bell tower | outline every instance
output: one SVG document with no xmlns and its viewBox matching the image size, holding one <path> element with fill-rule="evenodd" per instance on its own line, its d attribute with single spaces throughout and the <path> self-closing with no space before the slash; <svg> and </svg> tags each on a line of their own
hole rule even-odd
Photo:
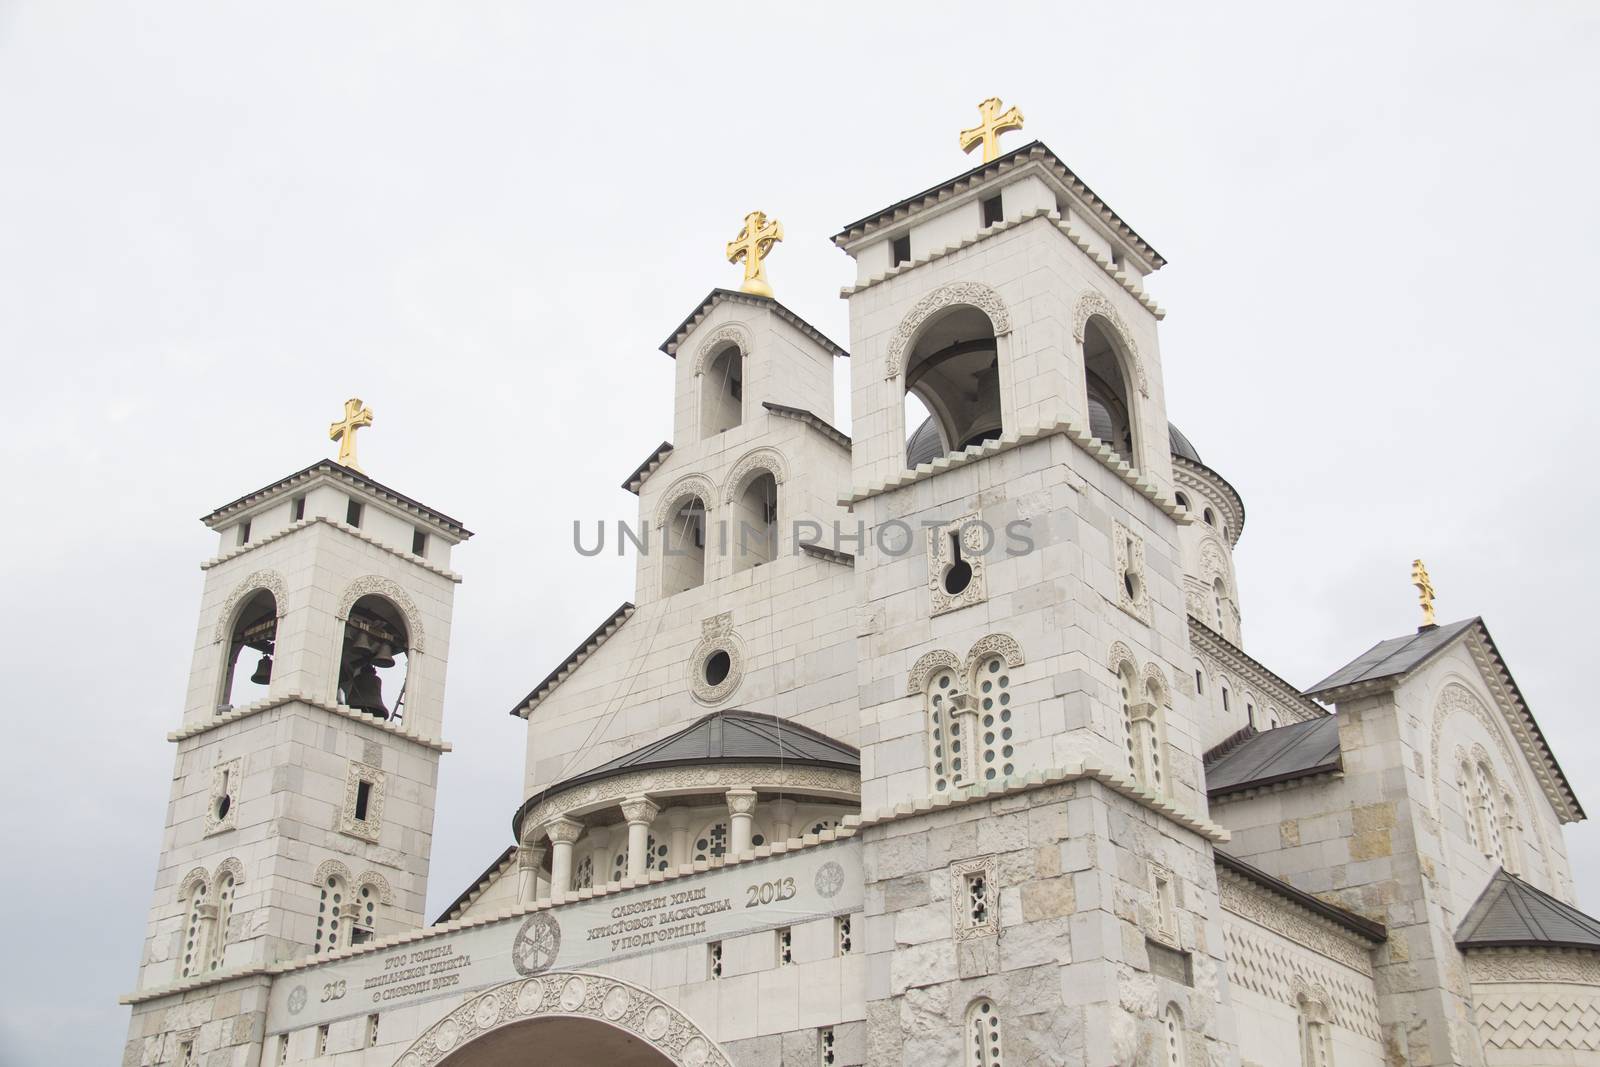
<svg viewBox="0 0 1600 1067">
<path fill-rule="evenodd" d="M 456 575 L 450 568 L 452 548 L 472 535 L 459 522 L 370 478 L 355 465 L 353 434 L 372 414 L 354 399 L 330 432 L 341 444 L 341 462 L 322 460 L 214 510 L 202 520 L 219 536 L 216 555 L 201 564 L 205 576 L 192 670 L 181 723 L 167 738 L 176 745 L 173 785 L 137 984 L 131 1043 L 161 1040 L 167 992 L 195 1000 L 285 959 L 330 952 L 422 924 L 434 810 L 445 677 Z"/>
</svg>

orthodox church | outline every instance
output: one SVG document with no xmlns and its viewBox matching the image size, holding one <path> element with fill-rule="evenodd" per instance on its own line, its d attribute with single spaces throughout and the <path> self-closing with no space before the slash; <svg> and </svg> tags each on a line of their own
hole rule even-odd
<svg viewBox="0 0 1600 1067">
<path fill-rule="evenodd" d="M 1246 651 L 1234 561 L 1247 516 L 1238 491 L 1167 418 L 1158 306 L 1145 285 L 1164 258 L 1042 142 L 998 148 L 1023 116 L 990 99 L 960 141 L 979 165 L 849 223 L 831 239 L 851 260 L 848 350 L 775 299 L 765 268 L 783 227 L 754 211 L 726 252 L 745 272 L 740 290 L 713 288 L 659 345 L 675 366 L 674 433 L 622 481 L 638 503 L 634 601 L 595 607 L 596 628 L 509 709 L 526 732 L 524 790 L 504 849 L 440 916 L 424 914 L 455 584 L 463 523 L 362 473 L 354 441 L 372 413 L 355 399 L 330 431 L 341 452 L 215 509 L 193 663 L 155 887 L 133 990 L 126 1067 L 605 1065 L 609 1067 L 807 1067 L 1592 1065 L 1600 1062 L 1600 923 L 1578 910 L 1561 828 L 1585 815 L 1483 619 L 1437 622 L 1421 562 L 1422 626 L 1329 654 L 1327 678 L 1301 690 Z M 838 430 L 832 385 L 835 360 L 849 359 L 851 431 Z"/>
</svg>

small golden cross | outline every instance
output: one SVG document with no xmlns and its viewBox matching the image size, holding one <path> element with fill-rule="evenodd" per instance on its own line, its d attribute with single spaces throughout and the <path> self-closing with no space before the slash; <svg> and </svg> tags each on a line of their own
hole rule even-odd
<svg viewBox="0 0 1600 1067">
<path fill-rule="evenodd" d="M 775 220 L 769 222 L 763 211 L 754 211 L 746 215 L 743 226 L 736 239 L 727 243 L 726 252 L 730 264 L 744 260 L 744 280 L 740 290 L 744 292 L 771 298 L 774 294 L 766 278 L 764 260 L 775 244 L 782 241 L 784 236 L 782 224 Z"/>
<path fill-rule="evenodd" d="M 1436 626 L 1434 603 L 1434 590 L 1423 560 L 1417 559 L 1413 562 L 1412 582 L 1418 590 L 1423 614 L 1422 628 Z"/>
<path fill-rule="evenodd" d="M 370 408 L 364 407 L 360 398 L 351 398 L 345 402 L 343 419 L 330 425 L 330 440 L 338 441 L 340 445 L 338 459 L 339 463 L 354 470 L 362 471 L 356 459 L 356 429 L 371 426 L 373 419 L 373 414 Z"/>
<path fill-rule="evenodd" d="M 978 126 L 960 131 L 960 145 L 963 151 L 970 154 L 973 148 L 981 143 L 983 149 L 982 162 L 986 163 L 995 159 L 999 153 L 998 144 L 1000 132 L 1022 128 L 1024 119 L 1021 111 L 1014 106 L 1001 113 L 1001 100 L 995 96 L 982 101 L 978 106 L 982 120 Z"/>
</svg>

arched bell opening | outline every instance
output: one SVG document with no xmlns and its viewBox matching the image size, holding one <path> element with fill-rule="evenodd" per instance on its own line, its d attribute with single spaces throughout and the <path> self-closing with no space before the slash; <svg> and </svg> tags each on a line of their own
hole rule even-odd
<svg viewBox="0 0 1600 1067">
<path fill-rule="evenodd" d="M 399 722 L 403 719 L 409 663 L 409 632 L 403 614 L 397 606 L 383 596 L 367 595 L 354 602 L 346 622 L 340 662 L 338 699 L 341 704 L 381 719 Z"/>
<path fill-rule="evenodd" d="M 778 553 L 778 492 L 776 479 L 770 471 L 763 471 L 752 477 L 736 498 L 733 510 L 731 535 L 735 573 L 773 561 Z"/>
<path fill-rule="evenodd" d="M 220 700 L 217 709 L 219 713 L 264 699 L 268 694 L 272 672 L 278 613 L 275 597 L 267 589 L 259 589 L 249 596 L 238 612 L 231 630 Z"/>
<path fill-rule="evenodd" d="M 1092 435 L 1116 450 L 1122 459 L 1135 469 L 1140 466 L 1141 444 L 1125 355 L 1112 339 L 1114 333 L 1103 326 L 1097 316 L 1085 324 L 1083 349 L 1088 412 Z"/>
<path fill-rule="evenodd" d="M 944 452 L 956 451 L 1000 437 L 1003 427 L 997 340 L 989 316 L 973 306 L 955 306 L 925 325 L 907 360 L 905 375 L 907 426 L 920 426 L 923 411 L 934 419 Z"/>
<path fill-rule="evenodd" d="M 729 345 L 723 349 L 710 361 L 702 375 L 701 439 L 709 438 L 742 424 L 742 398 L 743 356 L 737 345 Z"/>
<path fill-rule="evenodd" d="M 668 596 L 703 585 L 705 578 L 706 532 L 707 511 L 705 503 L 698 495 L 691 494 L 680 499 L 668 510 L 663 535 L 663 594 Z"/>
<path fill-rule="evenodd" d="M 564 1016 L 531 1019 L 499 1027 L 460 1047 L 440 1061 L 440 1067 L 526 1067 L 533 1063 L 565 1064 L 604 1064 L 608 1067 L 678 1067 L 679 1062 L 654 1047 L 643 1038 L 598 1019 Z"/>
</svg>

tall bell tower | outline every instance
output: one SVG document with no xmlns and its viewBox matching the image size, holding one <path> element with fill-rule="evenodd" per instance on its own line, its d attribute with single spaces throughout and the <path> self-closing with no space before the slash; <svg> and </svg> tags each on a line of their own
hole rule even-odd
<svg viewBox="0 0 1600 1067">
<path fill-rule="evenodd" d="M 374 480 L 356 466 L 353 435 L 372 415 L 354 399 L 330 432 L 341 442 L 340 461 L 323 460 L 220 507 L 202 519 L 220 538 L 216 555 L 201 564 L 205 576 L 192 670 L 181 724 L 167 738 L 176 745 L 173 785 L 138 977 L 129 1042 L 142 1050 L 131 1062 L 184 1062 L 175 1050 L 183 1044 L 194 1054 L 258 1039 L 269 965 L 288 959 L 331 952 L 423 924 L 439 755 L 449 748 L 440 738 L 453 594 L 460 579 L 450 568 L 452 548 L 472 535 L 459 522 Z M 169 1010 L 215 996 L 211 1011 Z"/>
</svg>

